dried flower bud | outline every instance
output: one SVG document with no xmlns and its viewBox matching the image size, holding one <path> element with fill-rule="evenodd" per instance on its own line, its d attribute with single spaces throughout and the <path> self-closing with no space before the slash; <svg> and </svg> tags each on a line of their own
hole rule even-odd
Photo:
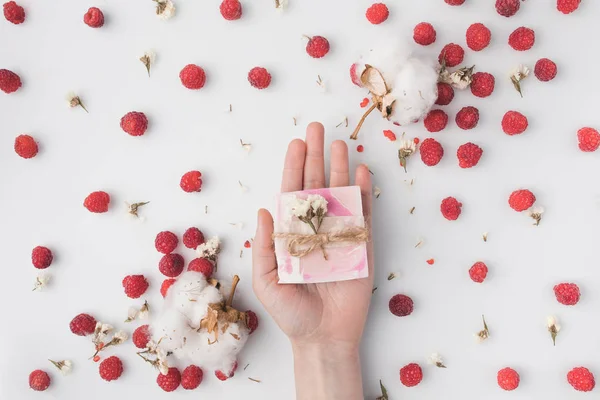
<svg viewBox="0 0 600 400">
<path fill-rule="evenodd" d="M 528 212 L 529 216 L 535 221 L 534 224 L 535 226 L 539 226 L 542 216 L 544 212 L 544 208 L 542 207 L 532 207 Z"/>
<path fill-rule="evenodd" d="M 482 317 L 484 329 L 480 331 L 475 335 L 478 340 L 480 343 L 488 339 L 490 335 L 490 333 L 484 317 L 482 314 Z"/>
<path fill-rule="evenodd" d="M 556 338 L 558 334 L 561 329 L 561 327 L 558 323 L 556 318 L 554 316 L 551 316 L 547 317 L 547 328 L 551 335 L 554 347 L 556 344 Z"/>
<path fill-rule="evenodd" d="M 58 361 L 49 360 L 55 367 L 59 369 L 60 372 L 64 375 L 66 375 L 70 373 L 72 369 L 72 363 L 70 360 L 66 360 Z"/>
<path fill-rule="evenodd" d="M 46 274 L 41 274 L 36 277 L 36 282 L 35 280 L 33 291 L 37 291 L 35 290 L 41 291 L 47 286 L 50 279 L 50 275 Z"/>
<path fill-rule="evenodd" d="M 164 20 L 167 20 L 173 17 L 175 13 L 175 6 L 171 0 L 152 0 L 157 3 L 156 8 L 156 13 L 158 17 Z"/>
<path fill-rule="evenodd" d="M 150 74 L 151 66 L 154 62 L 155 58 L 155 53 L 152 51 L 147 51 L 149 52 L 145 52 L 143 56 L 138 59 L 143 63 L 143 64 L 147 70 L 148 75 L 150 78 Z"/>
<path fill-rule="evenodd" d="M 434 365 L 439 368 L 446 368 L 441 357 L 438 353 L 433 353 L 429 356 L 428 361 L 429 363 Z"/>
<path fill-rule="evenodd" d="M 82 102 L 80 97 L 75 94 L 76 93 L 70 92 L 66 95 L 67 102 L 70 108 L 80 107 L 86 111 L 86 114 L 88 111 Z"/>
<path fill-rule="evenodd" d="M 512 71 L 510 75 L 511 83 L 512 81 L 513 85 L 520 95 L 522 97 L 523 97 L 522 90 L 520 82 L 526 78 L 527 78 L 530 72 L 529 68 L 523 65 L 520 65 Z"/>
</svg>

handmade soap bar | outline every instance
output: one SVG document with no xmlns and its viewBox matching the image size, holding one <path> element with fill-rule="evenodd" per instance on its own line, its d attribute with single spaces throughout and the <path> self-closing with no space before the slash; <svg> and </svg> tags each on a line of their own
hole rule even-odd
<svg viewBox="0 0 600 400">
<path fill-rule="evenodd" d="M 275 216 L 275 249 L 278 265 L 279 283 L 317 283 L 350 280 L 368 277 L 368 264 L 365 221 L 363 215 L 361 194 L 359 186 L 327 188 L 287 193 L 283 193 L 277 196 Z M 302 236 L 310 242 L 315 229 L 320 236 L 331 235 L 331 240 L 325 239 L 326 244 L 316 244 L 314 250 L 300 256 L 290 254 L 290 240 L 294 237 Z M 303 242 L 292 253 L 304 252 L 310 245 Z M 319 210 L 327 209 L 319 219 Z M 307 213 L 312 219 L 303 218 Z"/>
</svg>

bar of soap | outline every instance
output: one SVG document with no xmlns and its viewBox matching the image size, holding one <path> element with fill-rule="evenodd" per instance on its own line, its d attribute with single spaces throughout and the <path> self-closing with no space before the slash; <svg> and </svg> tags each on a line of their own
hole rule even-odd
<svg viewBox="0 0 600 400">
<path fill-rule="evenodd" d="M 326 244 L 327 260 L 319 248 L 302 257 L 295 257 L 289 254 L 288 249 L 289 238 L 275 238 L 275 251 L 278 264 L 279 283 L 284 284 L 319 283 L 351 280 L 368 277 L 368 271 L 367 242 L 354 243 L 348 242 Z M 297 199 L 306 199 L 310 195 L 319 195 L 327 200 L 327 212 L 318 233 L 338 232 L 348 228 L 357 227 L 365 227 L 360 189 L 358 186 L 326 188 L 279 194 L 276 199 L 275 222 L 275 233 L 313 234 L 310 226 L 296 217 L 293 212 L 293 206 Z"/>
</svg>

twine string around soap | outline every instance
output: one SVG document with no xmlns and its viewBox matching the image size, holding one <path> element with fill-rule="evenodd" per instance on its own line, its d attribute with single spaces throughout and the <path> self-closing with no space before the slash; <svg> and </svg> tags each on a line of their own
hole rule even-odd
<svg viewBox="0 0 600 400">
<path fill-rule="evenodd" d="M 336 231 L 325 233 L 308 234 L 290 233 L 273 233 L 273 239 L 287 239 L 287 249 L 289 254 L 294 257 L 303 257 L 320 247 L 324 248 L 327 245 L 333 243 L 356 243 L 367 242 L 369 239 L 369 229 L 361 227 L 352 227 L 340 231 Z"/>
</svg>

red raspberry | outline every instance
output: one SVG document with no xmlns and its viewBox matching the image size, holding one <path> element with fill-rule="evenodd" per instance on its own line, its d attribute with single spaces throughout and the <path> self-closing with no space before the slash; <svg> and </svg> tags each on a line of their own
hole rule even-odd
<svg viewBox="0 0 600 400">
<path fill-rule="evenodd" d="M 0 90 L 8 94 L 14 92 L 20 88 L 22 84 L 19 75 L 9 70 L 5 69 L 0 69 Z"/>
<path fill-rule="evenodd" d="M 422 381 L 423 377 L 423 373 L 421 368 L 417 363 L 412 363 L 405 366 L 400 369 L 400 380 L 403 385 L 407 387 L 413 387 L 417 385 Z"/>
<path fill-rule="evenodd" d="M 362 145 L 358 145 L 357 148 L 357 152 L 362 153 L 364 150 L 364 146 Z"/>
<path fill-rule="evenodd" d="M 249 334 L 252 334 L 258 327 L 259 322 L 257 316 L 253 311 L 249 310 L 247 311 L 246 312 L 246 326 L 247 326 L 249 330 Z"/>
<path fill-rule="evenodd" d="M 502 120 L 502 128 L 505 133 L 509 135 L 515 135 L 523 133 L 527 129 L 528 125 L 528 121 L 526 117 L 522 114 L 518 112 L 514 111 L 508 111 L 504 116 Z"/>
<path fill-rule="evenodd" d="M 459 45 L 454 43 L 450 43 L 445 46 L 440 53 L 438 60 L 441 65 L 445 59 L 445 67 L 454 67 L 458 65 L 463 62 L 464 56 L 464 49 Z"/>
<path fill-rule="evenodd" d="M 493 75 L 488 73 L 482 72 L 478 72 L 472 75 L 472 82 L 470 86 L 472 94 L 477 97 L 484 98 L 489 96 L 493 93 L 495 85 L 495 79 Z"/>
<path fill-rule="evenodd" d="M 587 368 L 583 367 L 577 367 L 569 371 L 567 375 L 567 379 L 569 383 L 575 390 L 584 392 L 588 392 L 593 390 L 595 386 L 595 381 L 594 376 Z"/>
<path fill-rule="evenodd" d="M 200 89 L 204 86 L 206 79 L 205 71 L 199 66 L 192 64 L 188 64 L 181 70 L 179 75 L 182 85 L 187 88 L 196 90 Z"/>
<path fill-rule="evenodd" d="M 427 46 L 433 44 L 436 40 L 436 31 L 431 24 L 426 22 L 423 22 L 416 25 L 414 29 L 413 36 L 415 42 L 420 45 Z"/>
<path fill-rule="evenodd" d="M 329 51 L 330 47 L 329 43 L 327 39 L 321 36 L 314 36 L 310 38 L 306 46 L 306 51 L 311 57 L 316 58 L 321 58 L 325 56 Z"/>
<path fill-rule="evenodd" d="M 149 285 L 147 279 L 142 275 L 128 275 L 123 279 L 122 284 L 126 295 L 130 298 L 136 299 L 142 296 L 147 290 Z"/>
<path fill-rule="evenodd" d="M 182 177 L 180 181 L 180 186 L 182 190 L 189 193 L 196 192 L 200 192 L 203 183 L 201 178 L 202 174 L 198 171 L 190 171 L 185 173 Z"/>
<path fill-rule="evenodd" d="M 175 250 L 178 244 L 178 240 L 177 236 L 173 233 L 169 231 L 163 231 L 158 233 L 155 239 L 155 247 L 158 252 L 165 254 L 169 254 Z"/>
<path fill-rule="evenodd" d="M 535 42 L 535 32 L 528 28 L 524 27 L 520 27 L 515 30 L 509 37 L 509 45 L 514 49 L 518 51 L 524 51 L 528 50 L 532 48 Z"/>
<path fill-rule="evenodd" d="M 440 209 L 443 216 L 448 220 L 452 221 L 457 220 L 461 213 L 461 209 L 462 205 L 456 198 L 452 197 L 446 197 L 441 203 Z"/>
<path fill-rule="evenodd" d="M 430 111 L 424 120 L 424 125 L 426 129 L 430 132 L 438 132 L 442 130 L 446 127 L 448 120 L 448 115 L 444 111 L 439 109 L 435 109 Z"/>
<path fill-rule="evenodd" d="M 564 14 L 569 14 L 577 10 L 580 4 L 581 0 L 557 0 L 557 9 Z"/>
<path fill-rule="evenodd" d="M 390 312 L 396 316 L 401 317 L 408 316 L 413 312 L 413 308 L 414 304 L 412 299 L 408 296 L 401 294 L 397 294 L 392 297 L 389 301 L 389 308 Z"/>
<path fill-rule="evenodd" d="M 80 336 L 85 336 L 93 334 L 96 326 L 96 322 L 95 318 L 88 314 L 82 313 L 73 318 L 70 324 L 70 329 L 73 334 Z"/>
<path fill-rule="evenodd" d="M 205 239 L 203 234 L 198 228 L 192 227 L 186 230 L 183 236 L 183 242 L 186 247 L 192 249 L 196 249 L 199 245 L 204 243 Z"/>
<path fill-rule="evenodd" d="M 158 386 L 162 388 L 166 392 L 171 392 L 177 389 L 181 382 L 181 375 L 179 370 L 175 367 L 171 367 L 166 375 L 159 373 L 156 381 L 157 381 Z"/>
<path fill-rule="evenodd" d="M 226 374 L 222 371 L 221 370 L 215 371 L 215 375 L 219 380 L 224 381 L 234 376 L 234 374 L 237 369 L 238 365 L 237 361 L 236 361 L 233 366 L 231 370 Z"/>
<path fill-rule="evenodd" d="M 572 283 L 561 283 L 554 286 L 554 290 L 555 296 L 558 302 L 564 305 L 570 306 L 575 305 L 579 302 L 580 296 L 580 289 L 576 284 Z"/>
<path fill-rule="evenodd" d="M 446 3 L 452 6 L 459 6 L 465 3 L 465 0 L 445 0 Z"/>
<path fill-rule="evenodd" d="M 486 48 L 490 44 L 491 38 L 491 32 L 484 24 L 480 23 L 475 23 L 468 28 L 466 32 L 466 39 L 467 45 L 471 50 L 476 51 L 480 51 Z"/>
<path fill-rule="evenodd" d="M 470 168 L 477 165 L 482 155 L 483 150 L 477 145 L 470 142 L 460 146 L 457 151 L 457 155 L 459 162 L 459 166 L 462 168 Z"/>
<path fill-rule="evenodd" d="M 134 344 L 137 348 L 144 349 L 146 348 L 149 341 L 150 341 L 151 337 L 149 330 L 149 325 L 145 324 L 146 325 L 142 325 L 135 329 L 132 335 L 132 340 Z"/>
<path fill-rule="evenodd" d="M 100 363 L 99 368 L 99 373 L 102 379 L 106 381 L 110 381 L 117 380 L 121 375 L 123 371 L 123 363 L 119 358 L 115 356 L 111 356 Z"/>
<path fill-rule="evenodd" d="M 476 262 L 469 270 L 469 275 L 473 282 L 480 283 L 484 281 L 486 277 L 488 272 L 488 268 L 485 263 L 481 262 Z"/>
<path fill-rule="evenodd" d="M 207 259 L 203 258 L 196 258 L 191 261 L 188 266 L 188 271 L 193 271 L 202 273 L 206 278 L 210 278 L 214 271 L 214 267 L 211 261 Z"/>
<path fill-rule="evenodd" d="M 599 148 L 600 144 L 600 133 L 596 130 L 592 128 L 586 127 L 579 130 L 577 134 L 579 145 L 580 150 L 587 152 L 591 152 L 595 151 Z"/>
<path fill-rule="evenodd" d="M 438 92 L 438 97 L 435 104 L 444 106 L 450 104 L 454 97 L 454 90 L 450 84 L 440 82 L 437 84 Z"/>
<path fill-rule="evenodd" d="M 353 84 L 359 87 L 363 87 L 363 85 L 357 71 L 358 64 L 354 63 L 355 64 L 352 64 L 349 71 L 350 73 L 351 80 Z"/>
<path fill-rule="evenodd" d="M 32 262 L 35 268 L 39 269 L 43 269 L 48 268 L 51 264 L 53 260 L 53 255 L 50 249 L 42 246 L 36 246 L 32 251 Z"/>
<path fill-rule="evenodd" d="M 507 391 L 511 391 L 515 389 L 519 386 L 520 378 L 518 373 L 514 369 L 510 368 L 505 368 L 499 371 L 498 370 L 497 379 L 498 385 L 503 389 Z"/>
<path fill-rule="evenodd" d="M 268 71 L 264 68 L 260 67 L 253 67 L 248 74 L 248 80 L 252 86 L 258 89 L 265 89 L 270 85 L 271 81 L 271 76 Z"/>
<path fill-rule="evenodd" d="M 103 12 L 99 9 L 95 7 L 91 7 L 84 16 L 84 23 L 89 26 L 93 28 L 98 28 L 104 26 L 104 17 Z"/>
<path fill-rule="evenodd" d="M 184 266 L 184 260 L 182 256 L 175 253 L 170 253 L 172 254 L 167 254 L 162 257 L 159 263 L 159 269 L 162 274 L 168 277 L 176 277 L 182 273 Z"/>
<path fill-rule="evenodd" d="M 167 294 L 169 289 L 176 281 L 176 279 L 169 278 L 171 279 L 165 279 L 161 285 L 160 292 L 163 298 L 166 297 Z"/>
<path fill-rule="evenodd" d="M 478 109 L 474 107 L 469 106 L 461 109 L 457 114 L 455 120 L 458 127 L 465 130 L 469 130 L 474 128 L 477 126 L 479 119 L 479 113 Z"/>
<path fill-rule="evenodd" d="M 220 11 L 222 16 L 227 20 L 237 20 L 241 18 L 242 14 L 242 7 L 241 3 L 237 0 L 224 0 L 220 6 Z"/>
<path fill-rule="evenodd" d="M 35 370 L 29 374 L 29 387 L 35 391 L 45 391 L 50 386 L 51 380 L 49 375 L 45 371 L 39 370 Z"/>
<path fill-rule="evenodd" d="M 520 5 L 521 0 L 496 0 L 496 9 L 499 14 L 505 17 L 510 17 L 514 15 L 519 11 Z"/>
<path fill-rule="evenodd" d="M 389 11 L 387 6 L 383 3 L 375 3 L 367 9 L 366 14 L 366 19 L 373 24 L 380 24 L 385 21 L 386 21 L 389 15 Z"/>
<path fill-rule="evenodd" d="M 251 248 L 251 242 L 248 240 L 247 239 L 244 243 L 244 247 L 247 248 Z"/>
<path fill-rule="evenodd" d="M 530 190 L 525 189 L 523 190 L 519 190 L 512 192 L 510 196 L 508 201 L 511 208 L 517 212 L 521 212 L 526 210 L 532 207 L 536 200 L 535 196 Z"/>
<path fill-rule="evenodd" d="M 108 211 L 110 200 L 110 195 L 103 191 L 96 191 L 88 195 L 84 201 L 84 207 L 88 209 L 91 213 L 103 213 Z"/>
<path fill-rule="evenodd" d="M 38 146 L 32 136 L 26 135 L 20 135 L 15 139 L 14 148 L 15 152 L 21 157 L 27 159 L 32 158 L 37 155 L 38 151 Z"/>
<path fill-rule="evenodd" d="M 143 135 L 146 131 L 148 124 L 147 118 L 144 113 L 140 112 L 133 111 L 128 113 L 121 118 L 120 124 L 121 128 L 127 133 L 132 136 L 139 136 Z"/>
<path fill-rule="evenodd" d="M 9 1 L 3 5 L 3 9 L 6 20 L 14 24 L 20 24 L 24 22 L 25 18 L 25 10 L 14 1 Z"/>
<path fill-rule="evenodd" d="M 444 151 L 440 143 L 435 140 L 431 138 L 426 138 L 422 143 L 420 147 L 420 152 L 421 158 L 425 165 L 430 166 L 434 166 L 438 164 L 444 155 Z"/>
<path fill-rule="evenodd" d="M 189 390 L 193 390 L 197 388 L 201 383 L 203 379 L 203 373 L 202 369 L 194 365 L 191 365 L 184 369 L 181 375 L 181 385 L 184 389 Z"/>
<path fill-rule="evenodd" d="M 545 82 L 553 80 L 557 74 L 557 66 L 554 62 L 547 58 L 542 58 L 536 62 L 534 70 L 534 74 L 540 81 Z"/>
</svg>

